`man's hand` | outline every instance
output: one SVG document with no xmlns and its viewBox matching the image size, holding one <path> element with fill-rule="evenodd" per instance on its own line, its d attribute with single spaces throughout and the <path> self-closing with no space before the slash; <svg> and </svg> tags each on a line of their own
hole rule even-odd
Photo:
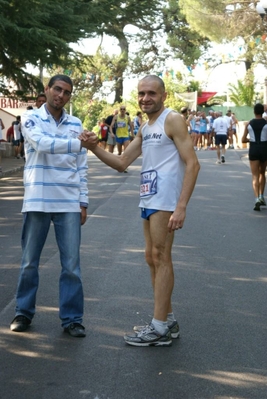
<svg viewBox="0 0 267 399">
<path fill-rule="evenodd" d="M 85 224 L 85 223 L 87 219 L 87 208 L 83 207 L 81 207 L 81 225 Z"/>
<path fill-rule="evenodd" d="M 81 146 L 89 150 L 93 150 L 97 145 L 99 141 L 99 140 L 96 134 L 85 130 L 77 138 L 81 140 Z"/>
<path fill-rule="evenodd" d="M 186 208 L 184 207 L 180 207 L 178 206 L 171 216 L 168 225 L 168 231 L 171 232 L 182 228 L 183 226 L 186 215 Z"/>
</svg>

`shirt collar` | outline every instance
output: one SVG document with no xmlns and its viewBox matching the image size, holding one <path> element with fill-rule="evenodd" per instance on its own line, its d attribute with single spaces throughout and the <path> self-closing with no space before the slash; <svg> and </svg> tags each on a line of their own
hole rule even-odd
<svg viewBox="0 0 267 399">
<path fill-rule="evenodd" d="M 65 119 L 67 115 L 63 107 L 62 112 L 62 114 L 59 121 L 55 119 L 53 115 L 51 114 L 47 108 L 46 104 L 44 104 L 44 107 L 46 111 L 47 115 L 49 115 L 53 118 L 57 125 L 57 126 L 61 123 L 62 123 L 64 119 Z"/>
</svg>

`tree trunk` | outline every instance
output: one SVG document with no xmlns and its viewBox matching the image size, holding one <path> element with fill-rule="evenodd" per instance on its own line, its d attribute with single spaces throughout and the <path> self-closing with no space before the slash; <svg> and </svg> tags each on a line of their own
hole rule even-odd
<svg viewBox="0 0 267 399">
<path fill-rule="evenodd" d="M 118 37 L 117 37 L 121 51 L 120 59 L 116 66 L 115 67 L 115 77 L 116 81 L 115 86 L 115 96 L 114 103 L 117 102 L 122 102 L 123 94 L 123 74 L 128 64 L 129 52 L 129 47 L 128 42 L 124 34 L 123 33 Z"/>
<path fill-rule="evenodd" d="M 247 58 L 244 62 L 245 64 L 246 72 L 251 69 L 252 65 L 252 61 L 248 59 Z"/>
</svg>

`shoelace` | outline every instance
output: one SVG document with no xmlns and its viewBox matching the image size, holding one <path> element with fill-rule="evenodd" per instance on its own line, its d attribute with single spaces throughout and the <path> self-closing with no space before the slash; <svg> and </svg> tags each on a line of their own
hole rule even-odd
<svg viewBox="0 0 267 399">
<path fill-rule="evenodd" d="M 151 326 L 151 324 L 146 326 L 137 334 L 138 337 L 142 337 L 140 336 L 148 334 L 154 331 L 154 327 Z"/>
</svg>

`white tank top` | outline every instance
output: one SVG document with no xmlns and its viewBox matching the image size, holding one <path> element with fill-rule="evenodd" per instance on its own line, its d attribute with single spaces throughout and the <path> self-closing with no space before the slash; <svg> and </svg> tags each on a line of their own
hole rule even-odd
<svg viewBox="0 0 267 399">
<path fill-rule="evenodd" d="M 140 201 L 139 208 L 153 209 L 167 211 L 174 211 L 177 205 L 178 200 L 180 196 L 184 174 L 184 164 L 180 157 L 176 146 L 173 141 L 166 135 L 164 126 L 166 117 L 172 110 L 166 108 L 160 115 L 156 121 L 151 126 L 147 122 L 142 129 L 142 150 L 143 156 L 140 189 Z"/>
</svg>

